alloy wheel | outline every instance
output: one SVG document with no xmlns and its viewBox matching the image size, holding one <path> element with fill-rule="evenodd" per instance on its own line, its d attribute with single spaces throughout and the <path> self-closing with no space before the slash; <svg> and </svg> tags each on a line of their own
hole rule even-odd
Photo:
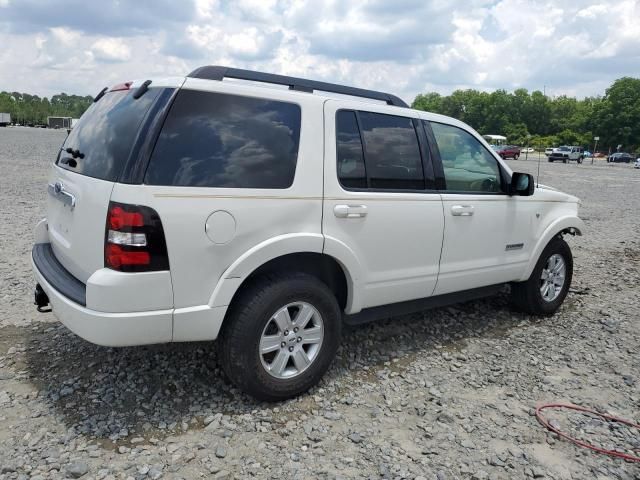
<svg viewBox="0 0 640 480">
<path fill-rule="evenodd" d="M 262 365 L 269 374 L 278 379 L 288 379 L 297 376 L 306 370 L 318 356 L 322 345 L 324 333 L 323 319 L 317 309 L 307 302 L 300 301 L 286 305 L 273 314 L 263 329 L 259 344 L 259 354 Z"/>
<path fill-rule="evenodd" d="M 553 254 L 548 259 L 545 266 L 542 270 L 540 282 L 540 292 L 544 301 L 551 302 L 555 300 L 560 294 L 564 285 L 566 277 L 566 265 L 562 256 L 558 254 Z"/>
</svg>

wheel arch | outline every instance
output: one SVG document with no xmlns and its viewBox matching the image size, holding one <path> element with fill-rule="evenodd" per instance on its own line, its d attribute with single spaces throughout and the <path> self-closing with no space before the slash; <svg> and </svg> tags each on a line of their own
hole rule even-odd
<svg viewBox="0 0 640 480">
<path fill-rule="evenodd" d="M 355 292 L 357 270 L 359 265 L 352 252 L 334 247 L 325 252 L 325 245 L 333 243 L 320 234 L 288 234 L 269 240 L 252 248 L 229 266 L 219 280 L 209 300 L 209 307 L 229 306 L 247 283 L 259 276 L 280 271 L 301 271 L 315 276 L 327 284 L 334 292 L 342 310 L 350 314 L 358 297 Z"/>
<path fill-rule="evenodd" d="M 563 236 L 567 234 L 581 236 L 584 229 L 584 223 L 578 216 L 565 216 L 556 220 L 546 228 L 544 232 L 537 242 L 525 271 L 520 281 L 525 281 L 528 279 L 536 265 L 540 256 L 545 248 L 553 238 L 559 235 Z"/>
</svg>

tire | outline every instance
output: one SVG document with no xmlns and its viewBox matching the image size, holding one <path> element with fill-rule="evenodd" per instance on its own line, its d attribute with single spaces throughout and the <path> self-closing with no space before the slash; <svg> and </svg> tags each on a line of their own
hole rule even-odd
<svg viewBox="0 0 640 480">
<path fill-rule="evenodd" d="M 317 383 L 328 369 L 333 360 L 341 338 L 341 312 L 335 297 L 328 286 L 312 275 L 301 273 L 292 273 L 259 277 L 241 291 L 232 304 L 218 340 L 221 364 L 224 372 L 230 381 L 243 391 L 260 400 L 269 401 L 279 401 L 299 395 Z M 306 345 L 305 358 L 311 358 L 310 363 L 300 370 L 293 359 L 305 345 L 304 339 L 300 344 L 300 333 L 290 332 L 286 337 L 274 319 L 275 314 L 287 308 L 287 314 L 280 319 L 292 328 L 296 325 L 283 318 L 296 320 L 296 315 L 303 310 L 298 305 L 310 305 L 315 311 L 308 324 L 317 323 L 319 314 L 321 329 L 319 345 Z M 275 350 L 264 355 L 260 353 L 262 335 L 279 336 L 283 343 L 270 346 Z M 276 366 L 271 374 L 269 368 L 279 355 L 285 355 L 286 361 L 280 362 L 284 371 L 278 376 Z"/>
<path fill-rule="evenodd" d="M 553 159 L 549 158 L 548 161 L 549 163 L 553 163 Z"/>
<path fill-rule="evenodd" d="M 583 157 L 581 157 L 583 156 L 579 157 L 577 162 L 578 164 L 582 164 L 583 162 Z"/>
<path fill-rule="evenodd" d="M 514 160 L 518 160 L 519 156 L 520 155 L 516 153 L 515 155 L 514 153 Z"/>
<path fill-rule="evenodd" d="M 567 164 L 568 162 L 569 161 L 565 158 L 564 160 L 563 158 L 563 163 Z"/>
<path fill-rule="evenodd" d="M 556 312 L 565 299 L 571 284 L 573 271 L 573 257 L 569 246 L 560 236 L 556 236 L 547 245 L 540 256 L 528 280 L 511 284 L 511 297 L 513 306 L 520 311 L 534 315 L 549 316 Z M 554 255 L 559 255 L 563 260 L 565 269 L 564 282 L 554 298 L 549 300 L 544 299 L 541 290 L 544 281 L 542 277 L 549 261 Z"/>
</svg>

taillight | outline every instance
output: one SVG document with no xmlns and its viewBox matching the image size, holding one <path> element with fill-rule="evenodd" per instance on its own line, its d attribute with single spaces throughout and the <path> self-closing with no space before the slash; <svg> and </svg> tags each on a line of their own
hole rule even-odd
<svg viewBox="0 0 640 480">
<path fill-rule="evenodd" d="M 169 265 L 166 244 L 162 223 L 156 211 L 151 207 L 110 202 L 107 215 L 104 253 L 105 267 L 124 272 L 135 272 L 169 270 Z"/>
</svg>

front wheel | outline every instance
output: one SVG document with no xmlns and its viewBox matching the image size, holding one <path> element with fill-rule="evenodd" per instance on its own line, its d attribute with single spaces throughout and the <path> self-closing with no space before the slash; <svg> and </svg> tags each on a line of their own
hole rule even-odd
<svg viewBox="0 0 640 480">
<path fill-rule="evenodd" d="M 331 290 L 316 277 L 301 273 L 260 277 L 243 290 L 233 302 L 218 341 L 222 368 L 229 379 L 240 389 L 258 399 L 268 401 L 279 401 L 301 394 L 317 383 L 330 366 L 340 342 L 341 334 L 341 312 L 335 297 Z"/>
<path fill-rule="evenodd" d="M 556 236 L 544 249 L 528 280 L 512 284 L 511 289 L 512 302 L 517 309 L 530 314 L 547 316 L 555 313 L 563 302 L 568 292 L 572 280 L 573 268 L 573 260 L 571 251 L 569 246 L 562 237 Z"/>
<path fill-rule="evenodd" d="M 577 162 L 578 164 L 582 164 L 583 162 L 583 157 L 579 157 Z"/>
<path fill-rule="evenodd" d="M 517 153 L 515 154 L 514 155 L 514 160 L 518 160 L 519 156 L 519 154 Z"/>
</svg>

